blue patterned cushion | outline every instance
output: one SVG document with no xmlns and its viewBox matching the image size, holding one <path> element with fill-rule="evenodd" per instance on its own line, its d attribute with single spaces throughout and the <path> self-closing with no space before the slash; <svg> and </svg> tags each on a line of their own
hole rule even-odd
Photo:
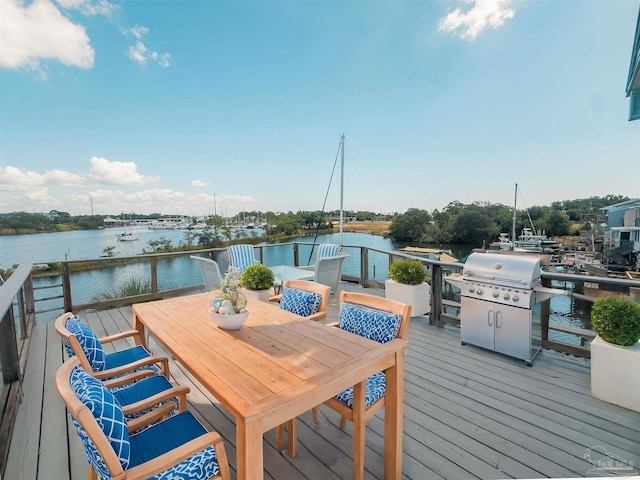
<svg viewBox="0 0 640 480">
<path fill-rule="evenodd" d="M 77 338 L 84 353 L 91 366 L 94 371 L 101 371 L 105 369 L 106 361 L 106 357 L 102 346 L 96 334 L 91 330 L 89 326 L 79 321 L 77 317 L 73 317 L 67 320 L 66 325 L 67 330 Z M 67 343 L 65 346 L 70 357 L 76 355 Z"/>
<path fill-rule="evenodd" d="M 359 305 L 352 304 L 345 302 L 341 307 L 339 319 L 340 328 L 380 343 L 385 343 L 396 338 L 398 334 L 402 318 L 401 314 L 395 314 Z"/>
<path fill-rule="evenodd" d="M 172 388 L 173 386 L 164 375 L 157 375 L 140 380 L 134 383 L 110 389 L 121 406 L 127 406 Z M 144 414 L 153 410 L 157 406 L 153 406 L 141 411 L 126 415 L 127 419 L 136 418 Z M 178 399 L 174 396 L 157 404 L 161 405 L 172 402 L 178 407 Z"/>
<path fill-rule="evenodd" d="M 230 268 L 238 269 L 242 274 L 248 266 L 258 263 L 255 258 L 253 245 L 247 244 L 241 244 L 237 245 L 232 245 L 228 247 L 229 264 Z"/>
<path fill-rule="evenodd" d="M 373 403 L 385 395 L 386 387 L 386 377 L 384 372 L 379 372 L 366 379 L 366 385 L 365 408 L 369 408 Z M 351 408 L 353 408 L 353 387 L 350 387 L 339 394 L 335 396 L 336 399 Z"/>
<path fill-rule="evenodd" d="M 280 308 L 304 317 L 312 315 L 318 312 L 322 298 L 319 294 L 285 286 L 283 289 L 282 297 L 280 303 Z"/>
<path fill-rule="evenodd" d="M 340 250 L 340 245 L 334 244 L 320 244 L 318 248 L 317 257 L 318 258 L 337 256 Z"/>
<path fill-rule="evenodd" d="M 147 429 L 131 435 L 131 467 L 137 466 L 161 455 L 193 439 L 206 433 L 206 430 L 190 411 L 185 411 L 151 426 Z M 217 475 L 220 471 L 214 447 L 208 447 L 202 451 L 152 478 L 165 480 L 184 479 L 205 479 Z"/>
<path fill-rule="evenodd" d="M 119 403 L 112 393 L 98 380 L 93 377 L 77 365 L 71 372 L 70 381 L 71 387 L 82 403 L 88 407 L 102 430 L 108 439 L 124 470 L 129 466 L 130 458 L 130 444 L 126 421 Z M 87 455 L 89 461 L 101 478 L 110 478 L 110 474 L 98 450 L 72 415 L 70 415 L 84 444 Z"/>
</svg>

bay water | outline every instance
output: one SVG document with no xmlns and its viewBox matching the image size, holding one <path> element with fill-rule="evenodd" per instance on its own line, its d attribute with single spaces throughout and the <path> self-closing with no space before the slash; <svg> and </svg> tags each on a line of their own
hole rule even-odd
<svg viewBox="0 0 640 480">
<path fill-rule="evenodd" d="M 179 246 L 187 243 L 186 230 L 150 230 L 142 228 L 135 232 L 140 238 L 136 241 L 118 241 L 116 235 L 125 232 L 123 228 L 104 229 L 22 235 L 0 236 L 0 268 L 5 270 L 22 263 L 48 264 L 68 260 L 87 260 L 105 256 L 105 249 L 113 248 L 113 256 L 129 256 L 141 254 L 143 250 L 152 251 L 149 241 L 168 240 L 174 246 Z M 72 296 L 74 303 L 86 303 L 96 300 L 105 292 L 115 295 L 121 287 L 133 278 L 144 281 L 149 279 L 149 265 L 144 263 L 135 263 L 110 268 L 74 273 L 72 284 Z M 406 245 L 378 235 L 345 232 L 330 234 L 301 236 L 293 241 L 303 243 L 340 243 L 344 245 L 343 252 L 350 255 L 344 263 L 343 271 L 344 275 L 360 277 L 360 250 L 349 246 L 362 246 L 385 251 L 394 251 Z M 177 288 L 202 283 L 199 266 L 186 255 L 159 262 L 158 269 L 158 279 L 161 289 Z M 551 321 L 580 328 L 590 328 L 589 307 L 566 296 L 555 296 L 551 302 Z M 388 278 L 388 254 L 369 251 L 369 276 L 382 283 Z M 290 245 L 264 249 L 263 262 L 269 266 L 293 263 L 293 250 Z M 432 245 L 433 248 L 450 249 L 454 257 L 461 258 L 471 252 L 470 246 L 452 245 Z M 300 264 L 306 265 L 313 261 L 311 245 L 300 245 Z M 59 283 L 59 278 L 36 279 L 35 286 Z M 38 315 L 38 321 L 46 321 L 56 317 L 56 313 Z M 563 336 L 562 340 L 575 343 L 577 337 Z M 45 290 L 41 295 L 49 297 L 57 293 Z M 249 235 L 260 233 L 248 230 Z M 47 306 L 39 305 L 39 311 Z M 223 272 L 227 265 L 221 264 Z"/>
</svg>

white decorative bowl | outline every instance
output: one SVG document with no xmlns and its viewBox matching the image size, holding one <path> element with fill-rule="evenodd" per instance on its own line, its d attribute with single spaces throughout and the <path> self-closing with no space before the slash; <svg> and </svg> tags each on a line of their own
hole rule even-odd
<svg viewBox="0 0 640 480">
<path fill-rule="evenodd" d="M 243 325 L 247 318 L 249 313 L 248 308 L 245 312 L 236 314 L 222 314 L 216 313 L 212 307 L 208 311 L 209 315 L 212 320 L 219 328 L 223 329 L 232 330 L 239 329 Z"/>
</svg>

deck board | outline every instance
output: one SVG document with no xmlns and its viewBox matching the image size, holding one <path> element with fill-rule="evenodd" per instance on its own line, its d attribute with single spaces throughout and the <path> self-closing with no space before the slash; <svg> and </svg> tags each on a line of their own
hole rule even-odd
<svg viewBox="0 0 640 480">
<path fill-rule="evenodd" d="M 593 399 L 590 394 L 589 361 L 547 351 L 540 352 L 530 368 L 524 362 L 469 345 L 461 346 L 457 329 L 453 327 L 439 328 L 431 326 L 419 318 L 412 318 L 405 361 L 405 393 L 403 459 L 403 479 L 469 479 L 586 477 L 593 465 L 584 458 L 590 448 L 598 446 L 636 465 L 640 465 L 640 414 Z M 82 446 L 55 390 L 53 376 L 64 355 L 52 324 L 36 325 L 33 331 L 24 386 L 24 397 L 19 410 L 4 478 L 78 480 L 86 477 L 87 467 Z M 298 418 L 298 455 L 293 459 L 275 449 L 274 431 L 267 432 L 264 437 L 265 478 L 281 480 L 316 479 L 329 480 L 350 479 L 353 475 L 352 429 L 350 423 L 341 431 L 338 414 L 323 406 L 319 425 L 314 425 L 311 413 L 307 412 Z M 223 438 L 235 479 L 235 419 L 177 362 L 170 360 L 172 381 L 192 388 L 188 398 L 190 407 L 207 428 L 218 430 Z M 383 411 L 367 424 L 365 463 L 365 479 L 383 479 Z M 131 307 L 95 312 L 81 312 L 79 316 L 101 335 L 117 333 L 131 328 Z M 108 351 L 130 345 L 131 340 L 122 340 L 106 347 Z M 154 353 L 164 354 L 161 348 L 151 337 L 150 345 Z M 336 309 L 330 308 L 330 320 Z"/>
</svg>

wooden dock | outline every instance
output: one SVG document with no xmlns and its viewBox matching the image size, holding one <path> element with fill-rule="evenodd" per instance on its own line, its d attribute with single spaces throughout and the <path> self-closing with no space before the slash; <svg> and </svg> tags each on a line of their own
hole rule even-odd
<svg viewBox="0 0 640 480">
<path fill-rule="evenodd" d="M 605 459 L 618 466 L 617 475 L 637 475 L 640 464 L 640 414 L 599 401 L 590 397 L 590 362 L 549 351 L 541 351 L 530 368 L 524 362 L 471 346 L 461 346 L 455 327 L 437 328 L 418 317 L 411 320 L 405 367 L 405 394 L 403 456 L 403 479 L 464 479 L 605 477 L 610 473 L 601 468 Z M 54 376 L 65 355 L 52 323 L 37 325 L 33 330 L 24 385 L 24 397 L 19 409 L 4 479 L 9 480 L 85 479 L 88 471 L 84 451 L 55 388 Z M 329 408 L 322 408 L 320 426 L 314 425 L 310 412 L 300 417 L 298 432 L 298 452 L 295 459 L 274 449 L 274 431 L 266 433 L 264 454 L 265 478 L 280 480 L 307 479 L 350 479 L 353 475 L 351 424 L 341 431 L 337 415 Z M 173 381 L 191 388 L 189 399 L 190 407 L 208 428 L 217 430 L 223 436 L 235 479 L 235 419 L 175 361 L 170 363 Z M 383 410 L 367 424 L 365 474 L 367 479 L 383 479 Z M 100 336 L 131 328 L 131 308 L 79 313 Z M 155 353 L 164 353 L 152 338 L 151 346 Z M 334 305 L 329 316 L 335 316 L 338 308 Z M 633 465 L 636 469 L 625 470 L 624 465 Z"/>
</svg>

